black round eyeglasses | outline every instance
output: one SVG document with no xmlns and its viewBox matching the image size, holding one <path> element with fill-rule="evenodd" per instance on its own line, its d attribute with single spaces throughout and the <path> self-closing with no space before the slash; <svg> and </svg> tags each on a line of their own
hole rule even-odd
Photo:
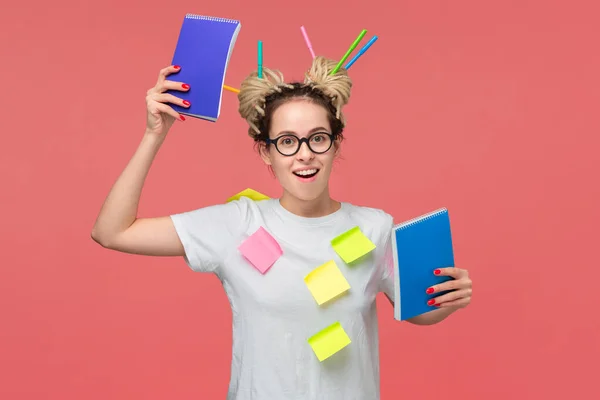
<svg viewBox="0 0 600 400">
<path fill-rule="evenodd" d="M 268 138 L 264 141 L 268 144 L 274 144 L 279 153 L 285 156 L 291 156 L 296 154 L 299 150 L 303 142 L 305 142 L 311 151 L 316 154 L 322 154 L 328 151 L 332 146 L 334 139 L 334 135 L 326 132 L 317 132 L 312 134 L 307 138 L 298 138 L 297 136 L 289 134 L 285 134 L 273 139 Z"/>
</svg>

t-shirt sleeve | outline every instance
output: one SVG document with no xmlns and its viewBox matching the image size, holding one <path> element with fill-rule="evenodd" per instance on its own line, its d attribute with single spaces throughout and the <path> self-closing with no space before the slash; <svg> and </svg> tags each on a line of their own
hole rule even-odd
<svg viewBox="0 0 600 400">
<path fill-rule="evenodd" d="M 392 249 L 392 245 L 389 239 L 385 247 L 385 251 L 383 259 L 383 265 L 382 278 L 380 284 L 380 291 L 385 293 L 389 298 L 393 302 L 395 302 L 395 279 L 393 271 L 394 265 Z"/>
<path fill-rule="evenodd" d="M 395 302 L 395 279 L 394 272 L 393 249 L 391 238 L 393 227 L 393 220 L 391 216 L 388 216 L 384 230 L 386 236 L 384 248 L 384 253 L 382 259 L 382 271 L 380 285 L 380 291 L 386 294 L 392 302 Z"/>
<path fill-rule="evenodd" d="M 186 212 L 174 214 L 170 216 L 174 224 L 177 233 L 185 251 L 184 260 L 191 269 L 198 272 L 205 272 L 218 273 L 222 266 L 227 255 L 234 247 L 247 218 L 248 208 L 245 199 L 206 207 Z"/>
</svg>

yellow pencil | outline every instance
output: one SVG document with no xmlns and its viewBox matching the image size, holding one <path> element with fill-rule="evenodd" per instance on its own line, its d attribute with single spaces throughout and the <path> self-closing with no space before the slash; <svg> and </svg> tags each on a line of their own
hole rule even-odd
<svg viewBox="0 0 600 400">
<path fill-rule="evenodd" d="M 227 85 L 223 85 L 223 87 L 224 89 L 235 93 L 239 93 L 241 91 L 238 89 L 234 88 Z"/>
</svg>

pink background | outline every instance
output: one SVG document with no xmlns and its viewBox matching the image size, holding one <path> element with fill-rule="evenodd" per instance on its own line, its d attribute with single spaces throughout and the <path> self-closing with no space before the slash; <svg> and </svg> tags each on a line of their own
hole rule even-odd
<svg viewBox="0 0 600 400">
<path fill-rule="evenodd" d="M 0 12 L 2 73 L 0 171 L 1 176 L 0 349 L 0 399 L 223 399 L 228 386 L 231 347 L 229 305 L 216 277 L 192 273 L 181 259 L 134 256 L 104 250 L 90 239 L 90 230 L 106 194 L 139 143 L 145 125 L 145 93 L 155 82 L 159 69 L 170 64 L 182 17 L 187 12 L 241 19 L 243 25 L 225 82 L 235 87 L 255 66 L 257 40 L 264 40 L 264 65 L 282 70 L 288 79 L 299 79 L 311 63 L 299 27 L 305 25 L 317 53 L 339 59 L 363 27 L 381 39 L 349 70 L 355 85 L 346 113 L 349 121 L 342 157 L 332 177 L 332 195 L 338 199 L 384 209 L 400 221 L 442 206 L 450 208 L 458 265 L 470 270 L 474 283 L 473 305 L 440 325 L 425 327 L 396 323 L 386 299 L 380 297 L 382 399 L 556 399 L 597 396 L 597 360 L 600 355 L 598 298 L 599 144 L 600 65 L 598 7 L 593 1 L 470 1 L 353 2 L 310 0 L 292 3 L 277 1 L 109 1 L 8 2 Z M 215 124 L 193 119 L 175 125 L 150 172 L 140 206 L 141 216 L 165 215 L 221 202 L 248 186 L 271 196 L 280 196 L 278 185 L 254 152 L 233 93 L 225 92 L 220 120 Z"/>
</svg>

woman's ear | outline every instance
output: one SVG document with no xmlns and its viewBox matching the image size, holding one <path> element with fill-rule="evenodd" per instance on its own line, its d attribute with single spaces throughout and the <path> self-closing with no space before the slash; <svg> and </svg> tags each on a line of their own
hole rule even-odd
<svg viewBox="0 0 600 400">
<path fill-rule="evenodd" d="M 341 149 L 341 140 L 338 136 L 334 141 L 333 145 L 335 149 L 334 155 L 335 157 L 339 156 Z"/>
<path fill-rule="evenodd" d="M 261 157 L 266 165 L 272 165 L 270 153 L 268 147 L 268 145 L 264 142 L 262 141 L 258 144 L 259 148 L 259 153 Z"/>
</svg>

